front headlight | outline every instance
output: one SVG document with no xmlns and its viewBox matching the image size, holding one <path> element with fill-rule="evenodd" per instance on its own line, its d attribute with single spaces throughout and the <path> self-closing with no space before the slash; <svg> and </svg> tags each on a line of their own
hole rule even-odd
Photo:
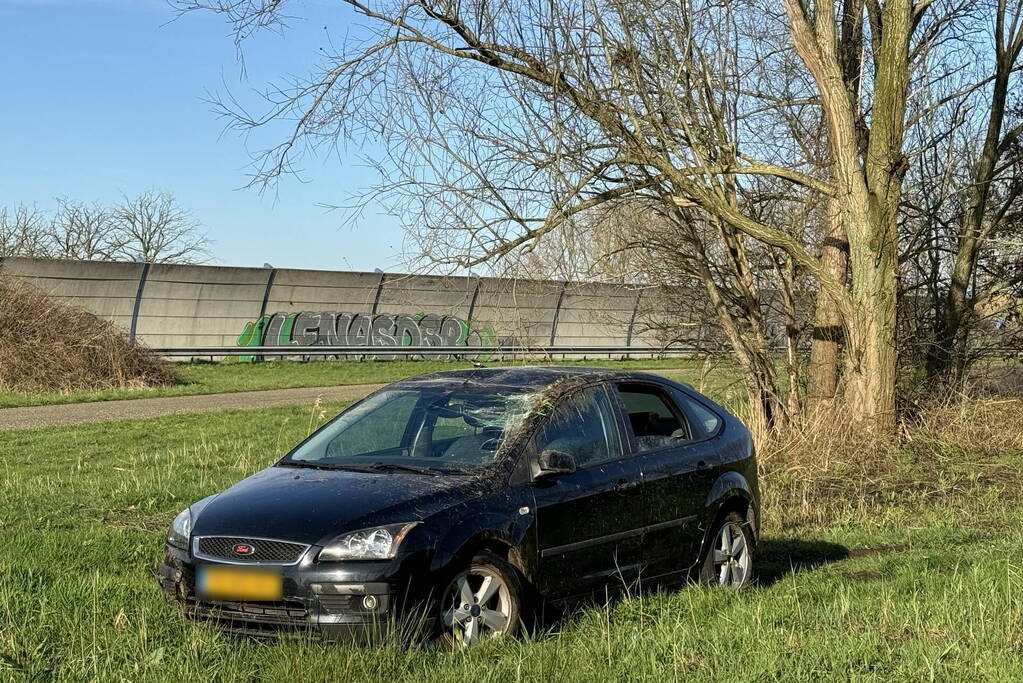
<svg viewBox="0 0 1023 683">
<path fill-rule="evenodd" d="M 186 508 L 175 517 L 168 532 L 167 539 L 167 543 L 182 550 L 187 550 L 191 529 L 192 521 L 190 509 Z"/>
<path fill-rule="evenodd" d="M 188 546 L 194 519 L 217 494 L 214 494 L 196 502 L 178 514 L 174 519 L 168 531 L 167 539 L 167 543 L 182 550 L 188 550 Z"/>
<path fill-rule="evenodd" d="M 410 530 L 420 522 L 413 522 L 371 528 L 343 534 L 334 538 L 323 547 L 318 556 L 318 561 L 373 560 L 385 560 L 394 558 L 401 542 Z"/>
</svg>

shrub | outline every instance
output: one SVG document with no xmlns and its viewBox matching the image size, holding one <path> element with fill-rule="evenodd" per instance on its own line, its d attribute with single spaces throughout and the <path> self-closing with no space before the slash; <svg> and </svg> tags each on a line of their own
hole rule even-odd
<svg viewBox="0 0 1023 683">
<path fill-rule="evenodd" d="M 173 383 L 176 379 L 172 368 L 142 345 L 131 341 L 123 330 L 83 309 L 51 296 L 21 280 L 10 277 L 0 277 L 0 390 L 23 392 L 70 392 L 80 390 L 140 388 Z"/>
</svg>

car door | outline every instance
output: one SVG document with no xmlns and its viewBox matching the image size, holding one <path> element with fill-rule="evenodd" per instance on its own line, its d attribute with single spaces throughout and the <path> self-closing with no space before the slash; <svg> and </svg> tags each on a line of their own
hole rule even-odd
<svg viewBox="0 0 1023 683">
<path fill-rule="evenodd" d="M 702 540 L 701 520 L 707 494 L 712 483 L 708 469 L 711 454 L 698 426 L 694 426 L 667 386 L 652 382 L 623 382 L 617 384 L 617 394 L 626 418 L 627 437 L 643 473 L 642 493 L 648 516 L 642 542 L 644 580 L 665 577 L 687 569 L 696 562 Z"/>
<path fill-rule="evenodd" d="M 538 429 L 531 444 L 529 457 L 535 458 L 545 450 L 555 450 L 573 456 L 577 469 L 573 472 L 536 477 L 531 483 L 536 518 L 537 572 L 536 581 L 542 592 L 551 597 L 579 595 L 630 584 L 638 574 L 641 558 L 641 536 L 644 519 L 640 494 L 641 474 L 622 447 L 619 422 L 606 386 L 598 385 L 586 388 L 567 397 L 555 407 L 547 422 Z"/>
</svg>

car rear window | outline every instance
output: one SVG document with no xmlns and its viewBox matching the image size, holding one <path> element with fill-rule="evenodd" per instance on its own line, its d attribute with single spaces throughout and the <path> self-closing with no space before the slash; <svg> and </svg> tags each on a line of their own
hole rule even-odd
<svg viewBox="0 0 1023 683">
<path fill-rule="evenodd" d="M 680 405 L 690 418 L 694 434 L 693 438 L 699 439 L 713 437 L 718 431 L 722 423 L 721 417 L 683 391 L 673 388 L 671 392 L 674 399 Z"/>
</svg>

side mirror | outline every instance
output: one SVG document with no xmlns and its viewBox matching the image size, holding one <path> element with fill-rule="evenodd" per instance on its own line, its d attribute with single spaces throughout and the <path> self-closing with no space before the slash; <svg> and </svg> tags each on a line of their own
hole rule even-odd
<svg viewBox="0 0 1023 683">
<path fill-rule="evenodd" d="M 539 469 L 535 476 L 543 476 L 555 474 L 570 473 L 577 471 L 577 467 L 573 457 L 569 454 L 560 451 L 552 450 L 545 450 L 539 455 L 537 464 Z"/>
<path fill-rule="evenodd" d="M 682 439 L 688 439 L 688 434 L 687 430 L 683 428 L 680 428 L 673 431 L 671 435 L 672 438 L 681 440 Z"/>
</svg>

